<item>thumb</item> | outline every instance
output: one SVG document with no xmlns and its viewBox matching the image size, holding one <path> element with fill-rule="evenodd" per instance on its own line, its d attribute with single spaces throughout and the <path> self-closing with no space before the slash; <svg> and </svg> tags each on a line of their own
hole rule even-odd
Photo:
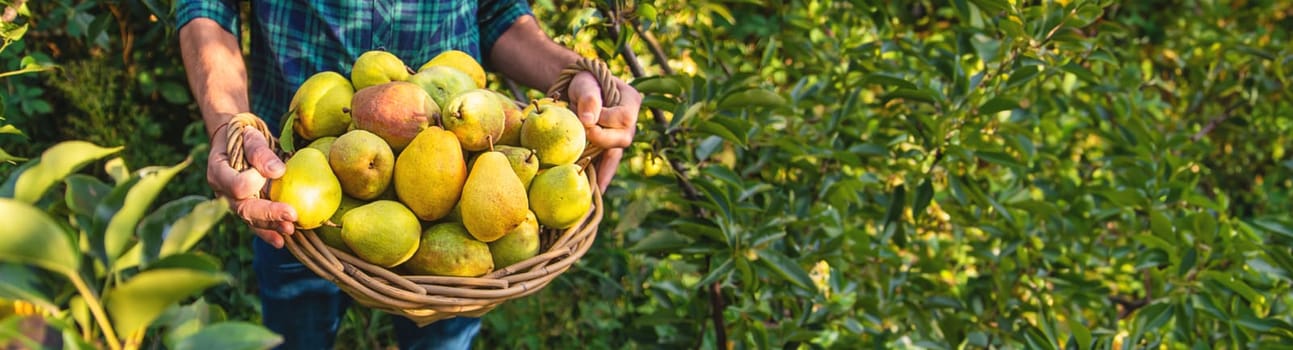
<svg viewBox="0 0 1293 350">
<path fill-rule="evenodd" d="M 576 113 L 585 128 L 591 128 L 597 125 L 601 113 L 602 105 L 601 92 L 600 87 L 591 73 L 585 72 L 580 72 L 572 79 L 567 91 L 569 95 L 568 99 L 574 104 Z"/>
</svg>

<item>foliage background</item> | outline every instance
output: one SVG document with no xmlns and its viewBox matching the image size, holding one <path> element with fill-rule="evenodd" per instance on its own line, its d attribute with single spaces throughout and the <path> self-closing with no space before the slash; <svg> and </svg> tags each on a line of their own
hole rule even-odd
<svg viewBox="0 0 1293 350">
<path fill-rule="evenodd" d="M 597 245 L 576 267 L 535 296 L 509 303 L 486 316 L 479 346 L 514 348 L 601 348 L 780 347 L 981 348 L 1289 347 L 1293 340 L 1289 291 L 1293 273 L 1293 219 L 1289 215 L 1293 161 L 1286 152 L 1293 129 L 1289 67 L 1293 62 L 1293 4 L 1282 1 L 815 1 L 733 1 L 533 2 L 533 8 L 550 35 L 584 55 L 603 57 L 621 74 L 648 95 L 637 141 L 606 199 L 614 212 L 604 220 Z M 123 155 L 129 165 L 174 164 L 205 141 L 185 82 L 167 0 L 30 2 L 32 28 L 24 40 L 0 54 L 0 70 L 15 70 L 26 56 L 61 69 L 0 80 L 6 119 L 27 133 L 27 139 L 0 134 L 0 148 L 28 157 L 60 140 L 84 139 L 108 146 L 131 145 Z M 259 320 L 250 262 L 250 234 L 228 218 L 199 248 L 219 256 L 237 283 L 208 291 L 206 301 L 223 306 L 231 319 Z M 385 314 L 354 308 L 343 322 L 339 346 L 369 348 L 393 344 Z M 200 165 L 173 180 L 162 198 L 209 193 Z"/>
</svg>

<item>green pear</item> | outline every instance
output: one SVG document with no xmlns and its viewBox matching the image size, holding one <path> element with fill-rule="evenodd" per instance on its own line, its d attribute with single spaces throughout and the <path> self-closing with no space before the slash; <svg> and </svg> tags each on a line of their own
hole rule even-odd
<svg viewBox="0 0 1293 350">
<path fill-rule="evenodd" d="M 455 135 L 436 126 L 432 126 L 422 131 L 397 158 L 395 167 L 394 186 L 400 201 L 406 204 L 422 220 L 433 221 L 447 215 L 459 200 L 464 184 L 467 180 L 467 172 L 460 145 Z"/>
<path fill-rule="evenodd" d="M 402 204 L 395 201 L 379 200 L 351 209 L 343 216 L 341 226 L 341 236 L 346 245 L 360 258 L 370 263 L 388 268 L 396 266 L 408 260 L 417 251 L 421 229 L 420 223 L 412 212 Z"/>
<path fill-rule="evenodd" d="M 373 200 L 386 191 L 391 182 L 395 164 L 395 158 L 392 150 L 383 139 L 366 130 L 354 130 L 342 135 L 335 141 L 330 149 L 329 162 L 340 183 L 345 194 L 363 200 Z"/>
<path fill-rule="evenodd" d="M 439 106 L 447 106 L 451 99 L 458 94 L 467 91 L 476 89 L 476 85 L 471 77 L 459 70 L 446 66 L 431 66 L 412 75 L 407 81 L 423 88 Z"/>
<path fill-rule="evenodd" d="M 297 214 L 297 225 L 302 229 L 313 229 L 319 227 L 335 213 L 340 204 L 342 195 L 340 184 L 328 164 L 326 157 L 321 151 L 311 148 L 305 148 L 300 150 L 286 162 L 283 176 L 273 181 L 270 190 L 270 197 L 272 201 L 284 203 L 294 208 Z"/>
<path fill-rule="evenodd" d="M 466 277 L 476 277 L 481 276 L 493 270 L 494 266 L 488 245 L 473 238 L 462 224 L 456 223 L 441 223 L 430 227 L 423 233 L 418 248 L 411 259 L 405 262 L 401 267 L 415 274 Z"/>
<path fill-rule="evenodd" d="M 295 114 L 296 120 L 293 124 L 293 131 L 303 139 L 311 140 L 327 136 L 334 136 L 342 134 L 351 122 L 350 116 L 343 112 L 344 108 L 350 105 L 355 90 L 344 76 L 335 72 L 326 71 L 315 74 L 302 83 L 298 88 L 289 104 L 288 110 Z"/>
<path fill-rule="evenodd" d="M 358 91 L 355 95 L 349 111 L 356 129 L 367 130 L 382 138 L 398 154 L 421 130 L 429 126 L 440 115 L 440 109 L 425 91 L 414 84 L 400 81 L 382 84 Z"/>
<path fill-rule="evenodd" d="M 528 188 L 533 178 L 540 168 L 539 159 L 533 150 L 517 147 L 500 145 L 495 147 L 495 151 L 503 153 L 508 159 L 510 165 L 519 179 L 521 180 L 523 187 Z"/>
<path fill-rule="evenodd" d="M 540 224 L 546 227 L 560 229 L 568 228 L 576 224 L 592 208 L 592 194 L 590 184 L 581 167 L 576 164 L 567 164 L 553 167 L 539 172 L 534 179 L 529 189 L 529 205 L 534 212 Z"/>
<path fill-rule="evenodd" d="M 506 156 L 499 152 L 491 151 L 479 155 L 470 171 L 462 191 L 461 204 L 461 214 L 464 225 L 472 236 L 481 241 L 490 242 L 496 240 L 522 223 L 528 211 L 525 188 L 510 166 Z"/>
<path fill-rule="evenodd" d="M 356 91 L 361 90 L 365 88 L 395 81 L 406 81 L 412 73 L 412 69 L 408 67 L 399 58 L 389 52 L 377 50 L 362 53 L 355 61 L 351 71 L 351 80 Z"/>
<path fill-rule="evenodd" d="M 343 195 L 340 205 L 336 211 L 329 220 L 336 225 L 324 225 L 317 228 L 315 232 L 325 244 L 334 248 L 353 254 L 342 238 L 340 225 L 343 221 L 344 214 L 357 207 L 367 204 L 368 202 L 362 201 L 349 196 Z"/>
<path fill-rule="evenodd" d="M 527 212 L 526 218 L 524 222 L 498 240 L 488 243 L 495 267 L 503 268 L 532 257 L 538 254 L 540 247 L 539 232 L 537 220 L 533 212 Z"/>
<path fill-rule="evenodd" d="M 321 151 L 325 156 L 329 156 L 330 151 L 333 143 L 338 138 L 335 136 L 327 136 L 316 139 L 306 146 L 309 148 L 313 148 Z"/>
<path fill-rule="evenodd" d="M 581 156 L 586 144 L 586 137 L 583 125 L 576 115 L 562 104 L 554 103 L 543 103 L 535 102 L 533 108 L 526 108 L 529 113 L 521 128 L 520 142 L 522 147 L 535 150 L 540 160 L 542 166 L 547 167 L 573 163 Z"/>
<path fill-rule="evenodd" d="M 464 150 L 471 151 L 484 151 L 500 138 L 505 124 L 505 114 L 490 90 L 476 89 L 461 93 L 453 97 L 443 112 L 442 121 L 445 129 L 454 133 L 459 139 Z"/>
</svg>

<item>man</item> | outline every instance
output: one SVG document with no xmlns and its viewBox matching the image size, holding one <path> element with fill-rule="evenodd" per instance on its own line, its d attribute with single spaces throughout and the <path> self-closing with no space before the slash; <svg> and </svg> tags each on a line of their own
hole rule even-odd
<svg viewBox="0 0 1293 350">
<path fill-rule="evenodd" d="M 425 1 L 403 0 L 363 1 L 251 1 L 250 29 L 251 43 L 248 62 L 244 62 L 239 43 L 238 4 L 233 0 L 209 1 L 179 0 L 176 5 L 177 25 L 180 29 L 180 45 L 189 81 L 212 142 L 207 178 L 214 191 L 232 200 L 234 210 L 262 240 L 255 241 L 255 266 L 266 327 L 285 336 L 285 348 L 331 348 L 340 319 L 350 300 L 335 285 L 312 274 L 283 249 L 284 235 L 292 234 L 296 214 L 290 206 L 254 197 L 269 180 L 283 175 L 285 165 L 270 149 L 267 137 L 255 131 L 245 131 L 245 159 L 255 168 L 238 173 L 227 165 L 228 155 L 224 152 L 227 128 L 221 127 L 236 114 L 249 112 L 260 116 L 275 130 L 296 88 L 309 76 L 320 71 L 336 71 L 349 76 L 350 65 L 361 53 L 378 48 L 392 53 L 411 65 L 420 65 L 441 52 L 454 48 L 468 53 L 500 73 L 527 86 L 548 90 L 563 69 L 579 59 L 577 54 L 552 42 L 540 29 L 527 3 L 519 0 L 479 1 Z M 600 186 L 605 189 L 616 170 L 622 151 L 633 139 L 641 96 L 630 86 L 616 79 L 614 88 L 622 94 L 621 105 L 603 108 L 599 84 L 590 73 L 578 73 L 562 96 L 567 97 L 586 128 L 590 144 L 606 149 L 597 164 Z M 454 318 L 419 328 L 401 317 L 395 317 L 396 336 L 404 348 L 468 348 L 479 328 L 479 318 Z"/>
</svg>

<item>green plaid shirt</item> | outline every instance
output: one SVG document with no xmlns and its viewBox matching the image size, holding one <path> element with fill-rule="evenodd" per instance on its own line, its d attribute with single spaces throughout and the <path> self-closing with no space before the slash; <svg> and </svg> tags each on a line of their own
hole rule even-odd
<svg viewBox="0 0 1293 350">
<path fill-rule="evenodd" d="M 251 50 L 248 61 L 252 112 L 264 119 L 276 130 L 279 126 L 279 117 L 285 113 L 296 88 L 310 76 L 321 71 L 336 71 L 348 77 L 355 59 L 365 51 L 380 49 L 391 52 L 413 68 L 417 68 L 441 52 L 451 49 L 467 52 L 482 62 L 498 37 L 520 17 L 532 13 L 528 3 L 522 0 L 438 1 L 399 0 L 325 1 L 252 0 L 250 13 Z M 178 0 L 175 5 L 177 29 L 197 18 L 210 18 L 232 34 L 238 35 L 238 2 L 233 0 Z"/>
</svg>

